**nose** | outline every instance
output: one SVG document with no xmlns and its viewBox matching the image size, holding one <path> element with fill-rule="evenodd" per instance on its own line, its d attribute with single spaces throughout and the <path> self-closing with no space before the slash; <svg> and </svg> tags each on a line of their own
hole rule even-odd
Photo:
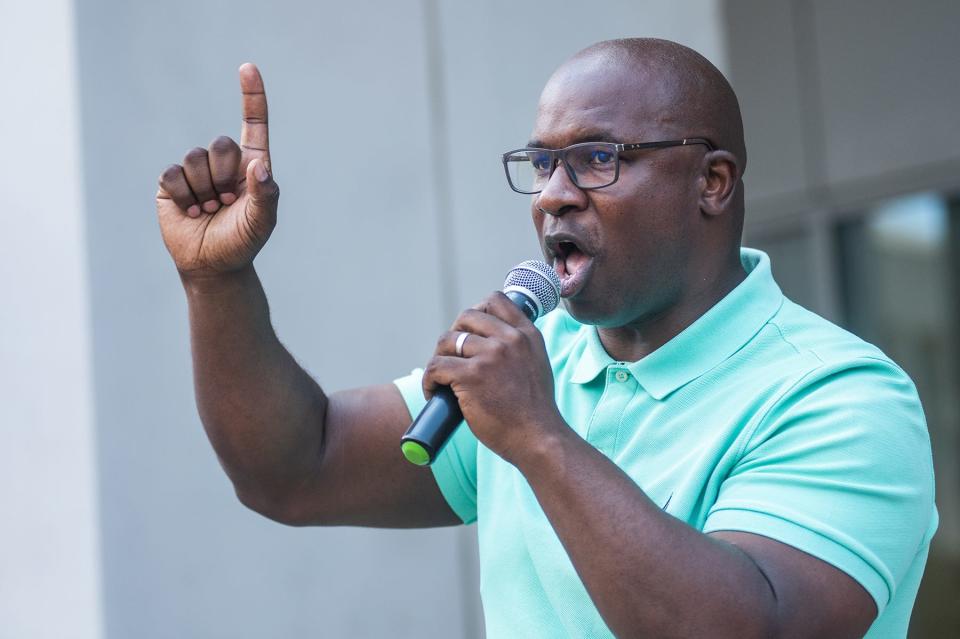
<svg viewBox="0 0 960 639">
<path fill-rule="evenodd" d="M 560 162 L 541 191 L 534 200 L 534 206 L 542 213 L 556 216 L 560 216 L 574 210 L 581 210 L 587 206 L 588 200 L 586 193 L 574 183 L 565 164 Z"/>
</svg>

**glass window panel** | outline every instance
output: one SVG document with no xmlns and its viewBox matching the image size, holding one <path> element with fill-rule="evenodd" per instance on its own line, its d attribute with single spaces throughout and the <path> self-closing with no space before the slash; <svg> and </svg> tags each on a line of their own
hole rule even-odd
<svg viewBox="0 0 960 639">
<path fill-rule="evenodd" d="M 936 478 L 937 504 L 941 518 L 911 624 L 910 637 L 938 637 L 950 629 L 960 632 L 960 537 L 960 380 L 957 373 L 960 350 L 955 332 L 958 325 L 957 264 L 960 210 L 938 193 L 921 193 L 886 201 L 864 212 L 864 216 L 838 225 L 836 234 L 840 272 L 841 300 L 847 328 L 881 348 L 908 372 L 917 386 L 926 413 L 933 449 Z"/>
</svg>

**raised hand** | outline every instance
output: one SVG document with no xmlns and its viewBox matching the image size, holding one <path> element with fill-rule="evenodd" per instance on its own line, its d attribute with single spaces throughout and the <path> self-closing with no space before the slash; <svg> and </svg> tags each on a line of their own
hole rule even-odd
<svg viewBox="0 0 960 639">
<path fill-rule="evenodd" d="M 249 265 L 268 239 L 276 223 L 279 189 L 272 176 L 269 148 L 267 102 L 261 75 L 255 65 L 247 63 L 239 68 L 243 115 L 239 147 L 231 137 L 221 136 L 212 141 L 207 149 L 197 147 L 187 152 L 181 164 L 170 165 L 159 178 L 160 187 L 156 197 L 158 215 L 163 239 L 179 271 L 185 276 L 205 276 L 229 273 Z"/>
</svg>

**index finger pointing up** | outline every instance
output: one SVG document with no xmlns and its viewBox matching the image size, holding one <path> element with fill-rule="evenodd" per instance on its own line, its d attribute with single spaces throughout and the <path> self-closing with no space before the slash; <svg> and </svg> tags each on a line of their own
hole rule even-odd
<svg viewBox="0 0 960 639">
<path fill-rule="evenodd" d="M 240 142 L 245 159 L 261 158 L 266 160 L 269 167 L 269 147 L 267 102 L 262 78 L 259 71 L 253 63 L 245 63 L 239 69 L 240 82 L 243 103 L 242 108 L 242 122 Z"/>
</svg>

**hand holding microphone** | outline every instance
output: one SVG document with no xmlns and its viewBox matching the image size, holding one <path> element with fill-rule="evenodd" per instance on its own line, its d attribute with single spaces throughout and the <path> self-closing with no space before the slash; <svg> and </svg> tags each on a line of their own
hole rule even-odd
<svg viewBox="0 0 960 639">
<path fill-rule="evenodd" d="M 554 271 L 543 262 L 527 261 L 514 268 L 508 275 L 502 292 L 494 293 L 478 306 L 461 314 L 448 332 L 441 336 L 435 353 L 425 370 L 423 381 L 425 392 L 432 397 L 402 439 L 401 450 L 411 462 L 423 465 L 431 463 L 462 420 L 466 419 L 477 437 L 496 453 L 509 460 L 511 451 L 524 445 L 523 439 L 534 436 L 538 429 L 559 418 L 553 391 L 553 378 L 542 337 L 531 322 L 555 308 L 559 301 L 560 283 Z"/>
</svg>

